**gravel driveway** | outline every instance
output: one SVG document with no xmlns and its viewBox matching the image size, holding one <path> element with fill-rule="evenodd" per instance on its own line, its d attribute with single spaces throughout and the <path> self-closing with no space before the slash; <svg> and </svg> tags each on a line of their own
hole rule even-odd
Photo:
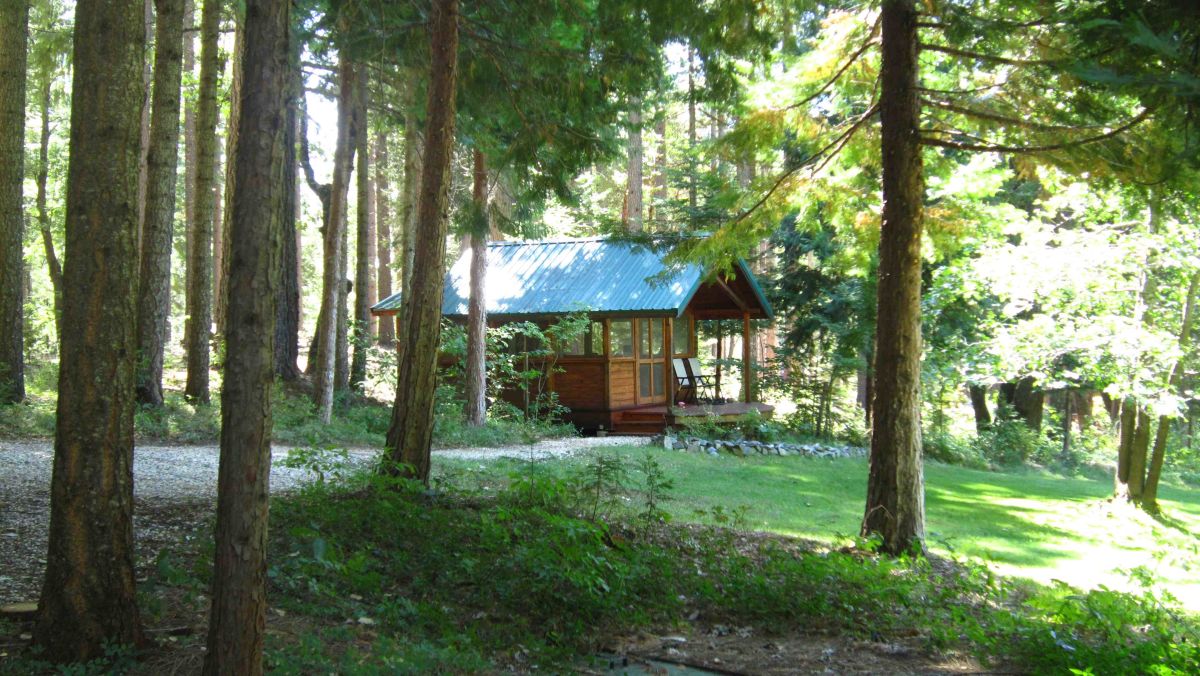
<svg viewBox="0 0 1200 676">
<path fill-rule="evenodd" d="M 35 600 L 44 569 L 49 517 L 49 489 L 53 452 L 52 441 L 0 441 L 0 604 Z M 158 550 L 193 530 L 198 518 L 206 518 L 215 505 L 219 449 L 215 446 L 145 446 L 137 446 L 134 457 L 135 489 L 135 534 L 139 563 L 151 561 Z M 447 457 L 486 461 L 505 457 L 542 460 L 584 453 L 595 447 L 647 443 L 644 438 L 612 437 L 604 438 L 570 438 L 545 441 L 529 446 L 435 450 L 434 458 Z M 277 494 L 292 490 L 313 478 L 307 471 L 282 467 L 279 463 L 290 447 L 274 446 L 270 489 Z M 367 467 L 378 458 L 378 449 L 351 449 L 351 464 Z"/>
</svg>

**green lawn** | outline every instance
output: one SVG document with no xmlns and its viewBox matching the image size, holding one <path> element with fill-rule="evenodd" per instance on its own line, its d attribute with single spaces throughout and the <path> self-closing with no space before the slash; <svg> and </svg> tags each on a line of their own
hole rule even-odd
<svg viewBox="0 0 1200 676">
<path fill-rule="evenodd" d="M 1163 517 L 1157 521 L 1137 510 L 1104 499 L 1112 493 L 1109 480 L 1070 478 L 1032 472 L 996 473 L 931 463 L 926 465 L 927 535 L 931 550 L 986 561 L 1000 574 L 1047 583 L 1057 579 L 1079 587 L 1129 588 L 1122 570 L 1144 565 L 1189 609 L 1200 612 L 1200 494 L 1174 486 L 1164 486 L 1160 492 Z M 867 465 L 861 458 L 836 460 L 787 457 L 718 458 L 654 449 L 654 454 L 675 484 L 674 499 L 665 506 L 676 520 L 710 522 L 713 507 L 729 511 L 745 505 L 745 527 L 834 543 L 857 532 L 864 502 Z M 484 463 L 437 459 L 444 472 L 467 475 L 480 484 L 491 486 L 517 468 L 518 462 Z M 633 462 L 645 454 L 644 448 L 622 447 L 613 450 Z M 566 473 L 586 460 L 553 460 L 554 471 Z"/>
</svg>

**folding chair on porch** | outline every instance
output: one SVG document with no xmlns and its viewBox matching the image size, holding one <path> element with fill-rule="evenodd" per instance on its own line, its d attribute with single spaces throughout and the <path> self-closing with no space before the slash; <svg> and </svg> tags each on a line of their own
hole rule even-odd
<svg viewBox="0 0 1200 676">
<path fill-rule="evenodd" d="M 690 377 L 696 392 L 703 390 L 707 390 L 710 395 L 708 400 L 714 403 L 717 395 L 715 388 L 715 378 L 711 375 L 703 374 L 700 364 L 699 359 L 695 357 L 691 357 L 682 360 Z"/>
<path fill-rule="evenodd" d="M 687 403 L 693 403 L 696 401 L 697 385 L 694 379 L 688 370 L 684 358 L 673 358 L 673 365 L 676 384 L 677 397 L 677 401 Z"/>
</svg>

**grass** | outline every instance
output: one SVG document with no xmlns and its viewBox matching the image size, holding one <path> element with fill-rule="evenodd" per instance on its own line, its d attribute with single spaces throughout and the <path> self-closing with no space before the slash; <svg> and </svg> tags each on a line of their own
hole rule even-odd
<svg viewBox="0 0 1200 676">
<path fill-rule="evenodd" d="M 1160 492 L 1163 516 L 1156 520 L 1136 509 L 1105 500 L 1112 492 L 1110 481 L 1018 470 L 1008 473 L 981 471 L 934 463 L 926 463 L 927 538 L 933 553 L 954 554 L 984 561 L 997 573 L 1047 584 L 1060 579 L 1076 587 L 1130 589 L 1127 571 L 1142 566 L 1191 611 L 1200 611 L 1200 495 L 1177 486 L 1163 486 Z M 857 532 L 864 505 L 867 465 L 864 459 L 820 459 L 789 457 L 753 457 L 742 459 L 657 450 L 655 455 L 674 484 L 673 498 L 662 506 L 676 521 L 712 523 L 738 511 L 748 528 L 839 544 Z M 513 461 L 484 464 L 438 458 L 442 471 L 470 475 L 477 486 L 498 486 L 520 463 Z M 564 477 L 586 461 L 580 458 L 555 462 L 549 469 Z M 640 447 L 621 447 L 613 450 L 633 463 L 646 452 Z"/>
</svg>

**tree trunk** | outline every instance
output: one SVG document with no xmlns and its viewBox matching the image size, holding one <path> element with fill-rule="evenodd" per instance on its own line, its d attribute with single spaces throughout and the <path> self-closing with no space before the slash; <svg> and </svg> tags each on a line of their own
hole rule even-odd
<svg viewBox="0 0 1200 676">
<path fill-rule="evenodd" d="M 968 384 L 967 388 L 969 397 L 974 414 L 975 424 L 977 434 L 981 434 L 989 428 L 992 422 L 986 395 L 987 391 L 985 387 L 980 385 Z"/>
<path fill-rule="evenodd" d="M 145 221 L 146 200 L 149 175 L 148 153 L 150 142 L 152 95 L 153 65 L 149 52 L 149 46 L 154 42 L 154 24 L 155 20 L 154 5 L 155 0 L 143 0 L 144 48 L 142 78 L 143 87 L 142 104 L 140 114 L 141 123 L 139 159 L 138 206 L 138 256 L 140 261 L 142 242 L 144 235 L 141 229 Z"/>
<path fill-rule="evenodd" d="M 0 404 L 18 402 L 25 399 L 24 369 L 23 282 L 23 255 L 24 225 L 22 192 L 24 177 L 24 132 L 29 4 L 27 0 L 8 0 L 0 11 Z"/>
<path fill-rule="evenodd" d="M 406 294 L 410 284 L 415 254 L 415 236 L 417 204 L 421 187 L 422 163 L 419 145 L 422 139 L 418 128 L 415 113 L 409 112 L 405 118 L 405 149 L 401 225 L 403 229 L 401 236 L 402 266 L 401 288 Z"/>
<path fill-rule="evenodd" d="M 228 207 L 236 186 L 236 171 L 234 165 L 239 139 L 240 108 L 242 104 L 243 80 L 244 28 L 243 5 L 238 3 L 235 7 L 235 25 L 231 80 L 229 92 L 230 114 L 226 127 L 224 201 L 227 206 L 214 223 L 214 321 L 218 336 L 224 336 L 224 321 L 227 316 L 229 260 L 227 253 L 231 243 L 231 232 L 232 210 Z"/>
<path fill-rule="evenodd" d="M 104 656 L 106 645 L 143 645 L 144 638 L 135 595 L 133 531 L 133 438 L 140 120 L 144 42 L 143 8 L 140 0 L 78 0 L 75 14 L 70 149 L 67 183 L 63 337 L 61 341 L 54 465 L 50 489 L 51 501 L 47 564 L 33 638 L 54 662 L 81 662 Z"/>
<path fill-rule="evenodd" d="M 171 256 L 175 210 L 176 180 L 179 135 L 183 26 L 183 0 L 155 0 L 157 20 L 156 24 L 154 80 L 145 210 L 142 228 L 142 244 L 138 293 L 137 342 L 138 367 L 136 392 L 139 403 L 161 406 L 163 402 L 162 380 L 164 349 L 168 339 L 170 307 Z"/>
<path fill-rule="evenodd" d="M 351 390 L 362 391 L 366 381 L 367 351 L 372 337 L 370 308 L 374 303 L 374 262 L 375 230 L 370 173 L 369 137 L 367 112 L 369 103 L 368 91 L 365 80 L 359 92 L 358 132 L 355 136 L 357 147 L 357 168 L 356 172 L 357 212 L 356 263 L 354 293 L 353 353 L 349 379 Z"/>
<path fill-rule="evenodd" d="M 247 0 L 243 65 L 247 86 L 240 110 L 238 152 L 227 161 L 235 170 L 234 190 L 228 201 L 229 225 L 227 317 L 225 323 L 225 372 L 238 375 L 222 382 L 222 422 L 212 599 L 204 673 L 210 676 L 225 674 L 261 675 L 266 618 L 266 561 L 272 418 L 271 401 L 275 360 L 274 327 L 279 286 L 285 195 L 291 191 L 284 180 L 289 72 L 289 0 Z"/>
<path fill-rule="evenodd" d="M 1118 460 L 1115 479 L 1116 488 L 1118 493 L 1122 492 L 1129 479 L 1133 443 L 1137 421 L 1137 411 L 1136 400 L 1128 396 L 1121 405 L 1118 447 Z"/>
<path fill-rule="evenodd" d="M 184 156 L 184 242 L 182 256 L 184 263 L 184 277 L 185 299 L 192 286 L 192 270 L 191 266 L 193 239 L 197 158 L 196 149 L 196 104 L 195 91 L 189 86 L 184 86 L 183 108 L 184 112 L 183 130 Z M 183 22 L 186 29 L 184 33 L 182 70 L 187 76 L 184 81 L 190 81 L 195 72 L 195 42 L 196 32 L 191 29 L 195 24 L 197 14 L 194 0 L 185 0 Z M 190 351 L 186 328 L 181 343 L 186 353 Z"/>
<path fill-rule="evenodd" d="M 482 152 L 476 148 L 474 152 L 473 201 L 480 218 L 469 235 L 471 256 L 470 277 L 470 293 L 468 305 L 466 365 L 465 372 L 465 416 L 467 426 L 483 426 L 486 422 L 486 332 L 487 320 L 486 297 L 487 241 L 489 231 L 486 160 Z"/>
<path fill-rule="evenodd" d="M 378 259 L 377 276 L 377 292 L 380 299 L 386 298 L 392 295 L 392 241 L 387 142 L 388 138 L 383 129 L 383 125 L 379 125 L 375 141 L 375 175 L 377 230 L 377 255 Z M 388 317 L 378 323 L 378 341 L 381 346 L 391 347 L 395 341 L 394 322 Z"/>
<path fill-rule="evenodd" d="M 687 89 L 688 115 L 688 200 L 689 212 L 688 219 L 690 223 L 695 223 L 698 201 L 696 167 L 697 124 L 696 93 L 694 76 L 695 64 L 695 50 L 689 47 L 688 58 Z"/>
<path fill-rule="evenodd" d="M 49 146 L 51 135 L 50 121 L 51 93 L 54 79 L 51 73 L 47 73 L 42 90 L 40 107 L 41 123 L 38 172 L 36 179 L 37 186 L 36 201 L 37 216 L 49 273 L 53 289 L 56 335 L 60 340 L 62 335 L 63 277 L 62 267 L 56 252 L 47 202 L 48 198 L 47 191 L 49 164 Z"/>
<path fill-rule="evenodd" d="M 643 229 L 643 156 L 641 99 L 635 99 L 630 102 L 628 136 L 628 169 L 627 192 L 627 217 L 626 224 L 629 231 L 640 233 Z"/>
<path fill-rule="evenodd" d="M 322 209 L 321 233 L 327 233 L 331 209 L 332 183 L 318 183 L 311 163 L 308 138 L 308 120 L 303 86 L 302 71 L 296 73 L 296 86 L 300 91 L 299 128 L 299 157 L 307 184 L 320 201 Z M 308 350 L 305 372 L 313 375 L 316 381 L 315 373 L 319 360 L 317 350 L 327 327 L 324 324 L 324 315 L 318 313 L 317 322 Z"/>
<path fill-rule="evenodd" d="M 1137 424 L 1133 437 L 1129 460 L 1129 471 L 1127 485 L 1127 498 L 1132 502 L 1138 505 L 1141 501 L 1145 482 L 1148 450 L 1150 439 L 1151 418 L 1145 408 L 1139 407 L 1137 411 Z"/>
<path fill-rule="evenodd" d="M 455 125 L 458 36 L 458 0 L 434 0 L 431 16 L 430 48 L 431 56 L 422 172 L 414 235 L 416 254 L 413 261 L 410 284 L 406 285 L 402 314 L 404 330 L 399 344 L 397 387 L 391 424 L 386 437 L 387 459 L 383 467 L 385 472 L 405 475 L 428 483 L 438 345 L 440 334 L 447 229 L 449 172 L 452 158 Z"/>
<path fill-rule="evenodd" d="M 656 122 L 655 131 L 659 141 L 659 148 L 655 158 L 654 188 L 650 220 L 656 222 L 663 219 L 662 210 L 665 206 L 668 194 L 667 165 L 667 108 L 663 107 Z"/>
<path fill-rule="evenodd" d="M 302 376 L 298 366 L 301 305 L 300 270 L 299 266 L 300 242 L 298 227 L 297 135 L 298 97 L 303 95 L 300 65 L 300 41 L 294 40 L 290 46 L 283 146 L 283 193 L 281 197 L 281 230 L 280 281 L 275 325 L 274 366 L 276 376 L 283 381 L 296 381 Z"/>
<path fill-rule="evenodd" d="M 863 536 L 880 536 L 882 550 L 893 555 L 924 547 L 924 502 L 920 406 L 921 310 L 921 237 L 924 190 L 919 128 L 917 11 L 911 0 L 885 0 L 882 6 L 881 126 L 883 182 L 882 230 L 879 248 L 878 304 L 876 327 L 874 416 L 866 507 L 861 531 Z"/>
<path fill-rule="evenodd" d="M 344 298 L 344 275 L 341 264 L 344 251 L 344 231 L 347 221 L 347 191 L 355 146 L 350 137 L 354 130 L 352 109 L 356 107 L 357 72 L 348 58 L 341 57 L 339 67 L 338 131 L 328 212 L 323 229 L 324 250 L 322 300 L 319 317 L 314 377 L 314 395 L 322 422 L 327 424 L 331 421 L 334 389 L 336 381 L 339 311 L 340 300 Z"/>
<path fill-rule="evenodd" d="M 334 388 L 335 392 L 344 392 L 349 389 L 350 375 L 349 343 L 350 319 L 349 297 L 353 289 L 353 283 L 349 277 L 349 260 L 348 203 L 347 201 L 346 214 L 341 225 L 342 238 L 337 276 L 340 284 L 337 308 Z"/>
<path fill-rule="evenodd" d="M 217 147 L 216 131 L 218 114 L 217 90 L 220 73 L 219 39 L 221 0 L 205 0 L 200 25 L 201 44 L 200 69 L 196 130 L 196 178 L 190 259 L 188 263 L 191 281 L 186 298 L 187 313 L 186 330 L 188 350 L 185 394 L 190 400 L 207 404 L 210 398 L 209 384 L 210 347 L 212 307 L 212 258 L 215 199 L 215 170 Z"/>
<path fill-rule="evenodd" d="M 1158 512 L 1157 492 L 1165 457 L 1165 452 L 1168 439 L 1171 416 L 1163 416 L 1158 418 L 1153 450 L 1148 469 L 1142 497 L 1143 508 L 1152 513 Z M 1186 296 L 1179 338 L 1180 353 L 1184 355 L 1189 353 L 1191 346 L 1191 332 L 1194 319 L 1197 296 L 1200 291 L 1200 272 L 1196 272 L 1192 276 Z M 1181 357 L 1173 364 L 1168 377 L 1168 387 L 1178 391 L 1182 384 L 1183 358 Z"/>
</svg>

